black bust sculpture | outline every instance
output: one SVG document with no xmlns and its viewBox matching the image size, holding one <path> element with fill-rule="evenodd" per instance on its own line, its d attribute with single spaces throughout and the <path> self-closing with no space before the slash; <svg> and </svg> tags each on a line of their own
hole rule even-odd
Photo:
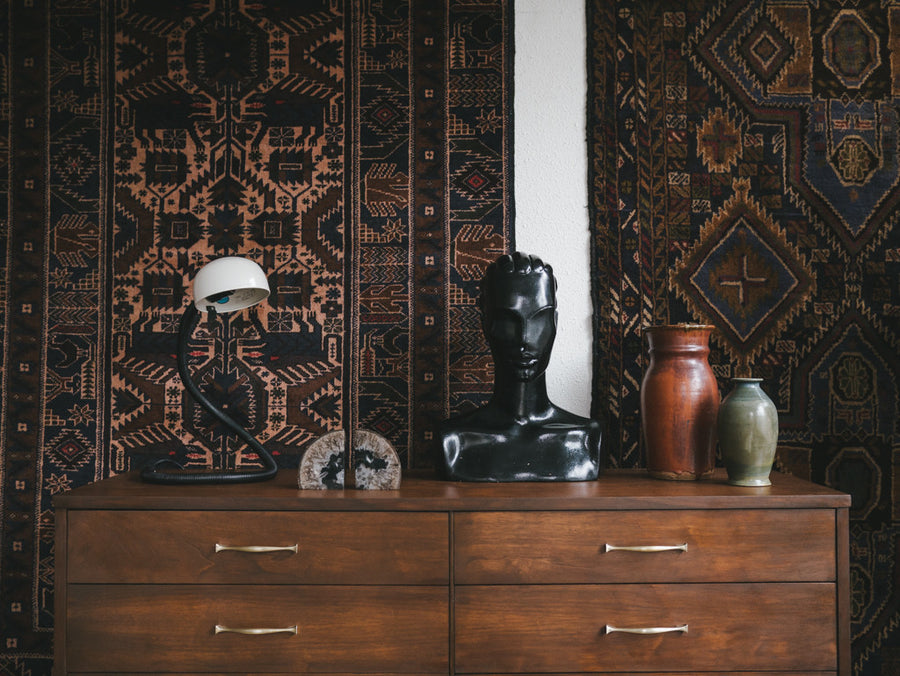
<svg viewBox="0 0 900 676">
<path fill-rule="evenodd" d="M 597 479 L 600 465 L 601 426 L 599 422 L 570 413 L 552 404 L 547 395 L 545 371 L 549 362 L 557 327 L 556 284 L 551 267 L 536 257 L 518 253 L 502 256 L 489 266 L 482 282 L 481 297 L 482 325 L 493 356 L 495 376 L 493 395 L 487 405 L 444 421 L 438 426 L 438 442 L 440 446 L 439 472 L 445 479 L 463 481 L 576 481 Z"/>
</svg>

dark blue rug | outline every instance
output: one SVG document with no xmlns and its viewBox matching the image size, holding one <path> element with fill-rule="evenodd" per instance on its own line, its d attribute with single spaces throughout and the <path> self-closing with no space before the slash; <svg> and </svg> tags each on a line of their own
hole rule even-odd
<svg viewBox="0 0 900 676">
<path fill-rule="evenodd" d="M 780 436 L 776 468 L 852 493 L 851 527 L 852 641 L 854 674 L 875 676 L 900 673 L 900 464 L 900 396 L 900 163 L 898 125 L 900 54 L 900 11 L 893 3 L 777 0 L 773 2 L 696 0 L 686 3 L 589 0 L 588 9 L 590 97 L 589 120 L 595 360 L 593 410 L 609 422 L 608 455 L 615 466 L 643 466 L 638 391 L 647 361 L 640 328 L 653 323 L 701 322 L 715 325 L 711 361 L 724 396 L 731 376 L 757 376 L 780 410 Z"/>
</svg>

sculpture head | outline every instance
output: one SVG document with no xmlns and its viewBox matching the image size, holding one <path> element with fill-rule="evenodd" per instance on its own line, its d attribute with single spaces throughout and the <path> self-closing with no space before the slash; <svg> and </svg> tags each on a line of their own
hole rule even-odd
<svg viewBox="0 0 900 676">
<path fill-rule="evenodd" d="M 556 282 L 551 267 L 535 256 L 518 252 L 501 256 L 487 268 L 482 284 L 481 295 L 482 324 L 494 361 L 495 374 L 500 377 L 525 382 L 530 381 L 544 373 L 548 365 L 557 328 Z"/>
</svg>

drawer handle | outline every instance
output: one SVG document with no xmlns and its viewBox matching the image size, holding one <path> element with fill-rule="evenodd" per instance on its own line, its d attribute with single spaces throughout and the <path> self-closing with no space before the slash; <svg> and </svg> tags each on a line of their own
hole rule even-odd
<svg viewBox="0 0 900 676">
<path fill-rule="evenodd" d="M 294 553 L 298 553 L 298 543 L 291 546 L 232 546 L 215 543 L 215 553 L 226 551 L 233 551 L 253 553 L 261 553 L 285 551 L 290 551 Z"/>
<path fill-rule="evenodd" d="M 280 628 L 234 628 L 222 625 L 215 625 L 215 634 L 226 633 L 232 633 L 246 635 L 264 635 L 284 633 L 295 635 L 299 632 L 297 625 Z"/>
<path fill-rule="evenodd" d="M 662 545 L 640 546 L 618 546 L 607 543 L 604 546 L 604 552 L 620 551 L 641 552 L 653 552 L 678 551 L 688 552 L 688 544 L 684 543 L 677 545 Z"/>
<path fill-rule="evenodd" d="M 637 627 L 633 628 L 619 627 L 608 625 L 605 626 L 605 633 L 610 634 L 615 632 L 632 634 L 649 635 L 653 635 L 677 632 L 688 633 L 688 624 L 684 624 L 672 627 Z"/>
</svg>

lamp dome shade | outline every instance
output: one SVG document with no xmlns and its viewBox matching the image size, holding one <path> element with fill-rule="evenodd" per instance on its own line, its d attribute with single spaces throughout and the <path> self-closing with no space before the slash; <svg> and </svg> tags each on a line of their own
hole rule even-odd
<svg viewBox="0 0 900 676">
<path fill-rule="evenodd" d="M 255 305 L 268 297 L 270 290 L 265 274 L 257 263 L 241 257 L 223 257 L 211 261 L 199 270 L 194 278 L 192 291 L 195 307 L 201 312 L 205 312 L 212 306 L 218 314 L 236 311 Z"/>
</svg>

